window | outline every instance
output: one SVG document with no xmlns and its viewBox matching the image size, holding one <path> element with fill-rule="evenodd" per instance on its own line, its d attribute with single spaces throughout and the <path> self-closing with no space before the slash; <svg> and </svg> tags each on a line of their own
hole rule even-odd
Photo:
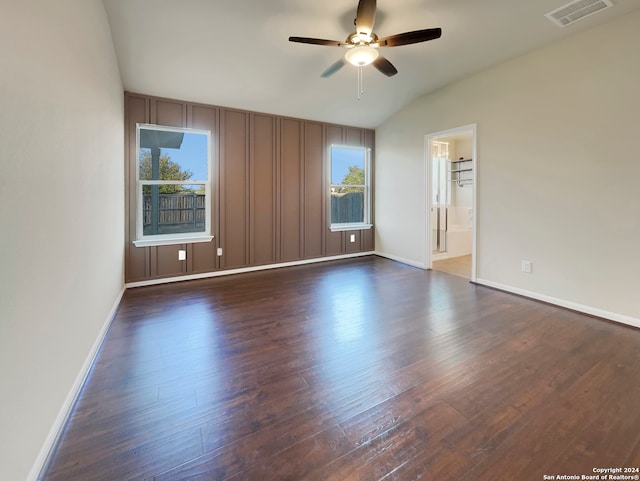
<svg viewBox="0 0 640 481">
<path fill-rule="evenodd" d="M 211 233 L 210 152 L 210 132 L 190 129 L 184 129 L 138 124 L 137 129 L 137 225 L 136 246 L 171 244 L 185 242 L 206 242 L 212 239 Z"/>
<path fill-rule="evenodd" d="M 369 170 L 370 158 L 370 148 L 332 145 L 330 151 L 330 227 L 332 231 L 370 228 L 370 174 Z"/>
</svg>

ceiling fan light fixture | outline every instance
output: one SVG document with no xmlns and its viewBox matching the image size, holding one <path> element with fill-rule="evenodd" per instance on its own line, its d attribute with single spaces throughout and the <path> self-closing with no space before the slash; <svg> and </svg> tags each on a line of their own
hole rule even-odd
<svg viewBox="0 0 640 481">
<path fill-rule="evenodd" d="M 389 78 L 398 73 L 397 69 L 383 55 L 379 55 L 377 49 L 385 47 L 396 47 L 424 42 L 440 38 L 442 33 L 442 28 L 431 28 L 418 30 L 387 36 L 381 39 L 373 32 L 375 21 L 377 0 L 358 0 L 358 5 L 354 22 L 356 30 L 350 34 L 344 42 L 317 38 L 303 37 L 289 37 L 289 41 L 293 42 L 344 48 L 346 52 L 341 58 L 322 73 L 320 77 L 325 78 L 332 75 L 348 63 L 358 67 L 358 75 L 362 76 L 363 67 L 370 64 L 377 70 Z M 612 0 L 572 0 L 576 2 L 588 2 L 592 1 L 603 2 Z M 359 88 L 359 97 L 362 92 Z"/>
<path fill-rule="evenodd" d="M 370 33 L 364 32 L 359 32 L 357 35 L 358 40 L 359 42 L 370 43 L 373 39 L 372 35 Z"/>
<path fill-rule="evenodd" d="M 376 60 L 379 55 L 378 51 L 374 48 L 368 45 L 359 45 L 361 46 L 356 46 L 348 50 L 345 54 L 345 59 L 350 63 L 355 66 L 365 66 L 370 64 Z"/>
</svg>

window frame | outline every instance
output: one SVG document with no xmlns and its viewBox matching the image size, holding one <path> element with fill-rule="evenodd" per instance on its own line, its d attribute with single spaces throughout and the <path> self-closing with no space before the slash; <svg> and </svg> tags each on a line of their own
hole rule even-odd
<svg viewBox="0 0 640 481">
<path fill-rule="evenodd" d="M 136 195 L 136 235 L 133 244 L 137 247 L 180 244 L 204 242 L 210 242 L 214 237 L 212 233 L 212 200 L 211 191 L 212 181 L 211 177 L 212 171 L 212 136 L 210 130 L 174 127 L 142 123 L 136 123 L 135 165 Z M 169 132 L 177 132 L 187 134 L 193 134 L 206 135 L 207 141 L 207 179 L 183 180 L 140 180 L 140 134 L 141 130 L 151 130 Z M 205 231 L 191 232 L 184 232 L 165 234 L 144 234 L 144 205 L 143 188 L 147 185 L 191 185 L 204 186 Z"/>
<path fill-rule="evenodd" d="M 328 152 L 328 158 L 329 158 L 327 175 L 328 175 L 327 215 L 329 222 L 329 227 L 332 232 L 346 231 L 351 230 L 361 230 L 370 229 L 374 226 L 371 222 L 371 174 L 370 170 L 371 162 L 371 148 L 363 146 L 346 145 L 338 144 L 330 144 Z M 336 187 L 356 187 L 364 189 L 363 218 L 363 222 L 334 223 L 332 217 L 332 210 L 331 205 L 332 189 Z M 364 184 L 356 184 L 350 185 L 332 183 L 333 151 L 334 148 L 362 151 L 364 159 Z"/>
</svg>

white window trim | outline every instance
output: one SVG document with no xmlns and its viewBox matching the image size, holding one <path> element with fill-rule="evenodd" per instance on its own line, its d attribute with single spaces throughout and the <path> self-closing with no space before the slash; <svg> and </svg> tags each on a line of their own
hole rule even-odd
<svg viewBox="0 0 640 481">
<path fill-rule="evenodd" d="M 332 224 L 329 229 L 333 232 L 343 231 L 360 230 L 367 230 L 372 228 L 374 224 L 364 223 L 342 223 L 338 224 Z"/>
<path fill-rule="evenodd" d="M 169 127 L 152 124 L 138 123 L 136 127 L 136 143 L 135 160 L 136 182 L 136 238 L 132 243 L 137 247 L 183 244 L 190 243 L 210 242 L 214 237 L 211 233 L 211 196 L 212 150 L 211 145 L 212 139 L 210 130 Z M 168 181 L 156 180 L 140 180 L 139 154 L 140 150 L 140 129 L 201 134 L 207 136 L 207 180 Z M 143 228 L 143 214 L 142 185 L 205 185 L 205 230 L 201 232 L 178 233 L 170 234 L 144 235 Z"/>
<path fill-rule="evenodd" d="M 371 162 L 371 148 L 360 146 L 333 144 L 329 146 L 328 159 L 329 157 L 328 168 L 328 173 L 329 185 L 327 197 L 328 210 L 328 215 L 330 224 L 329 227 L 332 232 L 355 230 L 365 230 L 370 229 L 374 226 L 370 223 L 371 201 L 371 174 L 370 170 Z M 357 223 L 331 223 L 331 188 L 336 186 L 345 187 L 364 187 L 364 210 L 363 215 L 364 221 Z M 365 185 L 353 185 L 331 184 L 332 172 L 332 148 L 349 149 L 363 151 L 364 155 Z"/>
<path fill-rule="evenodd" d="M 157 246 L 166 245 L 184 244 L 191 243 L 200 243 L 209 242 L 213 240 L 215 236 L 191 236 L 187 238 L 181 237 L 172 236 L 168 236 L 162 239 L 144 240 L 137 240 L 132 243 L 137 247 Z"/>
</svg>

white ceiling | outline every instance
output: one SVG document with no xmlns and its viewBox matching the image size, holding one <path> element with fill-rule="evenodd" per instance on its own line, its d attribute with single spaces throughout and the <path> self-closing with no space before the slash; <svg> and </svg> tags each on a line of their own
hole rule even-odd
<svg viewBox="0 0 640 481">
<path fill-rule="evenodd" d="M 375 127 L 419 96 L 504 61 L 625 14 L 640 7 L 640 0 L 616 0 L 613 7 L 564 28 L 553 25 L 543 14 L 565 4 L 567 0 L 379 0 L 375 30 L 379 37 L 425 28 L 442 27 L 442 38 L 425 43 L 384 49 L 383 54 L 398 68 L 399 74 L 388 78 L 369 66 L 364 69 L 364 96 L 357 101 L 357 70 L 349 64 L 330 78 L 320 78 L 320 74 L 345 52 L 339 48 L 287 42 L 290 35 L 344 40 L 352 30 L 358 0 L 104 0 L 124 85 L 127 91 L 300 118 L 364 127 Z"/>
</svg>

